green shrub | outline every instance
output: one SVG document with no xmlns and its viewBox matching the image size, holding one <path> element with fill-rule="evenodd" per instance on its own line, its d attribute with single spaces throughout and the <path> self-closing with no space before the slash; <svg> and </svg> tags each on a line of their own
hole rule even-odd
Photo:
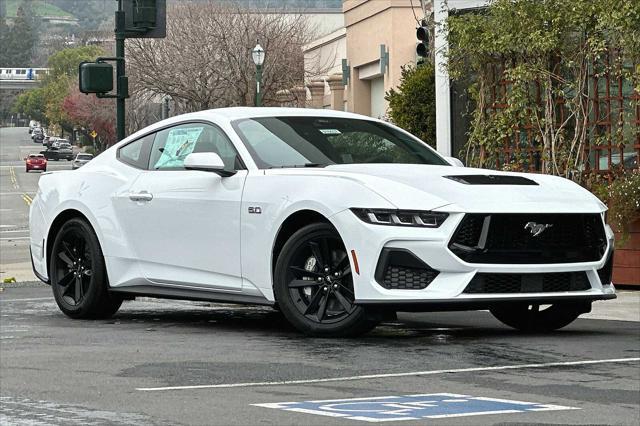
<svg viewBox="0 0 640 426">
<path fill-rule="evenodd" d="M 436 109 L 435 100 L 435 74 L 433 65 L 425 64 L 417 67 L 409 66 L 403 67 L 401 73 L 401 82 L 396 91 L 392 89 L 387 93 L 385 98 L 389 103 L 389 115 L 392 122 L 407 131 L 417 136 L 431 146 L 435 147 L 436 139 L 435 113 Z"/>
<path fill-rule="evenodd" d="M 632 222 L 640 219 L 640 169 L 635 169 L 620 176 L 609 185 L 608 192 L 608 203 L 609 208 L 608 217 L 608 221 L 616 230 L 622 234 L 619 244 L 623 246 L 629 236 L 629 228 Z"/>
</svg>

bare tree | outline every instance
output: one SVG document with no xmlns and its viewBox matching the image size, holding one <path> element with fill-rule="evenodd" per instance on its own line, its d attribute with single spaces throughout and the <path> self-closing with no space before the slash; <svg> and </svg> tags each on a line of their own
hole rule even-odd
<svg viewBox="0 0 640 426">
<path fill-rule="evenodd" d="M 301 13 L 263 13 L 253 10 L 236 7 L 210 0 L 202 3 L 185 2 L 169 8 L 167 20 L 167 37 L 163 39 L 133 39 L 128 41 L 128 71 L 132 87 L 136 87 L 139 94 L 152 94 L 160 97 L 169 96 L 178 110 L 185 112 L 227 106 L 253 105 L 255 93 L 255 67 L 251 58 L 251 51 L 258 40 L 267 53 L 263 69 L 263 101 L 265 105 L 275 105 L 277 91 L 303 85 L 305 78 L 304 63 L 302 47 L 312 39 L 315 33 L 306 16 Z"/>
</svg>

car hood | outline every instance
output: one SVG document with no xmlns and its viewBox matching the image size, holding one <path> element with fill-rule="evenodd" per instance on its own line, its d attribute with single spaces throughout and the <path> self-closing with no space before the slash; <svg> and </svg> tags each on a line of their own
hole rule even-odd
<svg viewBox="0 0 640 426">
<path fill-rule="evenodd" d="M 592 213 L 605 211 L 607 207 L 588 191 L 571 181 L 560 177 L 538 174 L 507 172 L 461 167 L 401 164 L 352 164 L 328 166 L 322 169 L 288 169 L 279 173 L 308 175 L 314 173 L 334 175 L 359 181 L 363 185 L 380 195 L 398 208 L 404 209 L 427 210 L 440 209 L 450 211 L 485 213 L 491 212 L 517 213 L 541 212 L 558 213 Z M 532 185 L 496 184 L 466 184 L 444 176 L 467 176 L 469 175 L 517 176 L 526 178 L 536 183 Z"/>
</svg>

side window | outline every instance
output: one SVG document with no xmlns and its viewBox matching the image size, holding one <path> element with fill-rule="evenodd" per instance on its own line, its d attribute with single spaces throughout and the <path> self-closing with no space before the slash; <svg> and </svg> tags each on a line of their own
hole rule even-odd
<svg viewBox="0 0 640 426">
<path fill-rule="evenodd" d="M 127 144 L 118 150 L 117 158 L 123 162 L 137 168 L 146 169 L 148 162 L 150 148 L 154 140 L 156 134 L 153 133 L 144 137 Z"/>
<path fill-rule="evenodd" d="M 182 170 L 185 158 L 192 152 L 213 152 L 219 155 L 223 161 L 227 170 L 234 170 L 240 168 L 237 153 L 231 142 L 222 130 L 214 126 L 202 123 L 189 123 L 165 129 L 159 132 L 153 144 L 149 164 L 149 170 Z"/>
</svg>

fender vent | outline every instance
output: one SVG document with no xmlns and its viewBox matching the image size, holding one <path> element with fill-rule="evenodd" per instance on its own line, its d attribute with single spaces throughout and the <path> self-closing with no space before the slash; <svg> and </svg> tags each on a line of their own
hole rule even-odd
<svg viewBox="0 0 640 426">
<path fill-rule="evenodd" d="M 520 176 L 498 175 L 458 175 L 456 176 L 443 176 L 446 178 L 463 184 L 472 185 L 539 185 L 534 180 Z"/>
</svg>

